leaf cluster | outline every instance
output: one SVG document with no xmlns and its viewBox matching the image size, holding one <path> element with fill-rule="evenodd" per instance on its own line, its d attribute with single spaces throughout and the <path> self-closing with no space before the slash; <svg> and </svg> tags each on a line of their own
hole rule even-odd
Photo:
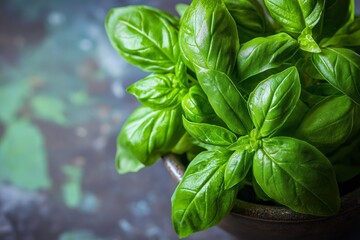
<svg viewBox="0 0 360 240">
<path fill-rule="evenodd" d="M 180 19 L 161 10 L 144 6 L 131 6 L 113 9 L 106 16 L 106 29 L 111 43 L 123 58 L 143 70 L 151 72 L 149 76 L 131 85 L 128 89 L 143 105 L 133 112 L 122 128 L 118 138 L 117 167 L 120 173 L 133 172 L 152 164 L 162 155 L 170 152 L 187 155 L 190 162 L 182 179 L 172 196 L 172 219 L 176 231 L 181 238 L 218 224 L 231 210 L 239 192 L 246 186 L 251 186 L 258 199 L 269 201 L 286 206 L 297 212 L 320 216 L 331 216 L 339 210 L 340 202 L 338 182 L 349 180 L 360 173 L 360 160 L 346 157 L 359 148 L 360 104 L 360 19 L 355 16 L 355 4 L 353 0 L 195 0 L 189 5 L 182 4 L 177 7 Z"/>
</svg>

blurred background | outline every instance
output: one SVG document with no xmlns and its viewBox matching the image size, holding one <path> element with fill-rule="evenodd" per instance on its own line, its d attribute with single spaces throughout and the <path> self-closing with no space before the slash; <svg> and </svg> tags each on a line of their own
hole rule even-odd
<svg viewBox="0 0 360 240">
<path fill-rule="evenodd" d="M 122 124 L 129 114 L 139 103 L 125 91 L 126 86 L 148 75 L 126 63 L 111 47 L 104 29 L 104 17 L 111 8 L 133 4 L 145 4 L 175 13 L 174 7 L 176 3 L 189 3 L 191 0 L 86 0 L 31 0 L 0 0 L 0 240 L 41 240 L 46 239 L 75 240 L 178 239 L 171 224 L 170 200 L 175 184 L 160 162 L 135 174 L 117 175 L 114 162 L 116 138 Z M 219 228 L 215 227 L 194 235 L 187 239 L 235 239 Z"/>
</svg>

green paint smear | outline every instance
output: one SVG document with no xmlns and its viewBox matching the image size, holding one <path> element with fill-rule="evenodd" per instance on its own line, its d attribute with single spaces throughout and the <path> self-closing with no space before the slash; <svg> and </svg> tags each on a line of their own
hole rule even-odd
<svg viewBox="0 0 360 240">
<path fill-rule="evenodd" d="M 35 116 L 40 119 L 47 121 L 56 123 L 61 125 L 65 125 L 68 123 L 68 119 L 66 118 L 64 114 L 66 106 L 61 100 L 50 96 L 49 96 L 40 95 L 33 98 L 31 104 L 34 111 Z"/>
<path fill-rule="evenodd" d="M 0 142 L 0 181 L 9 182 L 19 187 L 29 190 L 48 189 L 51 185 L 51 181 L 49 177 L 43 138 L 39 130 L 29 122 L 25 120 L 20 120 L 8 124 L 3 137 Z"/>
<path fill-rule="evenodd" d="M 72 104 L 78 106 L 83 106 L 89 103 L 89 97 L 87 92 L 83 90 L 79 90 L 79 91 L 73 93 L 69 95 L 69 99 Z"/>
<path fill-rule="evenodd" d="M 28 97 L 31 91 L 31 90 L 27 82 L 23 81 L 18 82 L 14 82 L 10 84 L 3 86 L 0 85 L 0 121 L 6 124 L 8 124 L 14 121 L 19 110 L 23 107 L 23 103 L 26 97 Z"/>
<path fill-rule="evenodd" d="M 95 235 L 95 234 L 88 230 L 75 230 L 73 231 L 65 232 L 61 234 L 58 240 L 107 240 L 104 238 L 102 238 Z"/>
<path fill-rule="evenodd" d="M 82 173 L 82 169 L 78 167 L 75 167 L 70 165 L 67 165 L 63 166 L 63 171 L 67 178 L 67 182 L 62 186 L 62 189 L 63 199 L 66 205 L 70 208 L 76 208 L 80 206 L 83 196 L 82 187 L 81 189 Z"/>
</svg>

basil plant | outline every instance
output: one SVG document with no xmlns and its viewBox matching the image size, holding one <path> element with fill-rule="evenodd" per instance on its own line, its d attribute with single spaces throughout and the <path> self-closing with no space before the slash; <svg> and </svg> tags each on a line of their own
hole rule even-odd
<svg viewBox="0 0 360 240">
<path fill-rule="evenodd" d="M 355 14 L 355 0 L 193 0 L 190 5 L 180 4 L 176 7 L 179 16 L 174 16 L 161 10 L 142 5 L 113 8 L 107 15 L 105 25 L 109 39 L 117 52 L 128 62 L 151 74 L 128 87 L 128 92 L 136 97 L 142 105 L 132 113 L 123 126 L 118 138 L 116 162 L 119 173 L 135 172 L 146 166 L 153 165 L 163 154 L 172 153 L 186 157 L 186 171 L 172 198 L 172 219 L 175 230 L 181 238 L 218 224 L 231 210 L 237 198 L 241 198 L 245 189 L 253 194 L 253 201 L 266 204 L 283 205 L 299 213 L 321 216 L 330 216 L 336 214 L 340 207 L 340 197 L 338 184 L 352 179 L 360 174 L 360 161 L 358 151 L 360 144 L 360 19 Z"/>
</svg>

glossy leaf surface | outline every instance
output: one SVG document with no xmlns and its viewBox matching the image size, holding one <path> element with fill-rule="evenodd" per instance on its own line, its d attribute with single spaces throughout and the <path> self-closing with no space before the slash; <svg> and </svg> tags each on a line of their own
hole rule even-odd
<svg viewBox="0 0 360 240">
<path fill-rule="evenodd" d="M 330 97 L 325 99 L 316 105 L 310 110 L 301 123 L 297 131 L 299 136 L 308 142 L 318 147 L 329 146 L 337 146 L 345 142 L 350 135 L 356 130 L 355 125 L 360 123 L 356 123 L 356 108 L 354 103 L 346 96 L 341 96 L 339 97 Z"/>
<path fill-rule="evenodd" d="M 132 64 L 146 71 L 161 73 L 166 72 L 173 71 L 180 53 L 178 42 L 178 20 L 165 12 L 157 9 L 145 6 L 126 6 L 128 7 L 115 8 L 110 10 L 106 18 L 105 25 L 108 36 L 113 46 L 122 57 Z"/>
<path fill-rule="evenodd" d="M 329 161 L 321 152 L 311 145 L 305 142 L 293 138 L 283 137 L 276 137 L 269 139 L 263 139 L 263 147 L 256 152 L 254 156 L 253 169 L 254 176 L 259 185 L 267 195 L 276 201 L 298 212 L 321 216 L 327 216 L 335 214 L 339 210 L 340 204 L 340 199 L 334 171 Z"/>
<path fill-rule="evenodd" d="M 300 33 L 306 27 L 313 28 L 320 21 L 323 11 L 325 4 L 325 0 L 264 0 L 265 3 L 272 17 L 286 30 L 290 32 Z"/>
<path fill-rule="evenodd" d="M 273 75 L 261 82 L 257 87 L 250 95 L 248 102 L 248 108 L 255 127 L 258 129 L 260 137 L 264 137 L 269 135 L 281 127 L 286 121 L 296 106 L 300 96 L 301 89 L 300 80 L 297 69 L 295 67 L 291 67 L 281 72 Z"/>
<path fill-rule="evenodd" d="M 239 46 L 239 42 L 236 25 L 234 20 L 227 9 L 223 1 L 213 0 L 194 0 L 187 9 L 182 19 L 182 22 L 180 30 L 180 46 L 183 56 L 183 58 L 187 65 L 193 70 L 198 71 L 199 68 L 211 69 L 220 71 L 229 74 L 233 71 Z"/>
<path fill-rule="evenodd" d="M 267 70 L 279 67 L 291 58 L 295 54 L 298 49 L 298 42 L 286 33 L 280 33 L 278 34 L 266 37 L 261 37 L 253 39 L 241 46 L 237 59 L 237 67 L 239 74 L 239 79 L 236 80 L 240 82 L 250 77 L 266 71 Z M 271 54 L 267 53 L 271 52 Z"/>
<path fill-rule="evenodd" d="M 211 106 L 206 95 L 199 85 L 195 85 L 190 88 L 188 93 L 182 98 L 182 106 L 184 114 L 186 118 L 194 122 L 206 122 L 216 117 L 216 115 Z"/>
<path fill-rule="evenodd" d="M 234 19 L 236 23 L 237 28 L 240 42 L 244 43 L 250 40 L 255 37 L 263 36 L 266 30 L 265 21 L 262 15 L 261 8 L 253 1 L 244 0 L 240 0 L 232 1 L 234 0 L 229 0 L 225 2 L 226 6 L 228 9 L 231 15 Z"/>
<path fill-rule="evenodd" d="M 183 123 L 186 130 L 191 136 L 197 140 L 206 144 L 214 145 L 219 146 L 228 146 L 235 142 L 237 139 L 236 135 L 232 132 L 225 128 L 219 126 L 203 123 L 189 122 L 191 121 L 186 120 L 186 118 L 183 118 Z"/>
<path fill-rule="evenodd" d="M 237 192 L 236 188 L 225 190 L 224 179 L 224 173 L 226 164 L 231 154 L 229 153 L 207 151 L 201 153 L 190 163 L 185 172 L 183 179 L 177 187 L 172 197 L 172 220 L 174 227 L 180 238 L 184 238 L 193 233 L 216 225 L 229 213 L 233 205 Z"/>
<path fill-rule="evenodd" d="M 150 107 L 155 108 L 161 108 L 172 107 L 177 105 L 181 103 L 182 97 L 187 93 L 187 89 L 180 85 L 177 77 L 173 74 L 153 74 L 131 85 L 127 90 L 128 92 L 132 94 L 143 104 Z"/>
<path fill-rule="evenodd" d="M 137 156 L 135 156 L 129 148 L 128 148 L 126 139 L 129 138 L 125 135 L 126 133 L 122 130 L 118 136 L 117 141 L 116 161 L 116 165 L 117 171 L 121 174 L 123 174 L 133 172 L 137 172 L 146 166 L 143 163 L 138 160 Z"/>
<path fill-rule="evenodd" d="M 318 45 L 313 37 L 311 29 L 307 27 L 307 28 L 304 29 L 298 39 L 299 45 L 302 50 L 313 53 L 320 53 L 321 51 L 320 47 Z"/>
<path fill-rule="evenodd" d="M 318 71 L 329 83 L 340 91 L 349 96 L 352 100 L 358 104 L 360 104 L 360 55 L 348 49 L 342 48 L 326 48 L 328 49 L 323 49 L 321 53 L 317 54 L 313 54 L 312 60 L 314 65 Z"/>
<path fill-rule="evenodd" d="M 253 159 L 253 153 L 249 153 L 248 151 L 244 150 L 238 150 L 233 153 L 230 157 L 225 169 L 225 173 L 224 180 L 226 189 L 229 189 L 240 183 L 240 182 L 244 180 L 244 179 L 248 173 L 252 165 Z"/>
<path fill-rule="evenodd" d="M 132 155 L 136 157 L 138 161 L 145 165 L 151 165 L 157 161 L 161 155 L 166 153 L 172 149 L 181 137 L 184 132 L 182 125 L 181 115 L 182 113 L 181 108 L 178 107 L 173 109 L 161 110 L 154 110 L 148 107 L 140 107 L 132 113 L 122 128 L 120 135 L 123 138 L 117 148 L 129 148 L 125 151 L 130 151 Z M 118 161 L 123 161 L 119 155 Z"/>
<path fill-rule="evenodd" d="M 216 114 L 225 122 L 229 129 L 238 134 L 243 135 L 249 132 L 252 128 L 252 123 L 248 113 L 245 99 L 243 97 L 229 77 L 225 74 L 221 72 L 212 70 L 205 70 L 198 73 L 199 82 L 204 91 L 208 97 L 210 103 Z"/>
</svg>

